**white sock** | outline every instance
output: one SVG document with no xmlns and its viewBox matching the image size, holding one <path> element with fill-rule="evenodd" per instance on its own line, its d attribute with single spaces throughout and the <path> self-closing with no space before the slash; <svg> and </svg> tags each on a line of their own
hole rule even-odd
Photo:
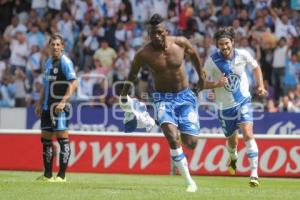
<svg viewBox="0 0 300 200">
<path fill-rule="evenodd" d="M 176 167 L 179 169 L 180 173 L 185 179 L 188 185 L 192 184 L 196 184 L 195 183 L 191 177 L 189 172 L 187 160 L 183 151 L 182 147 L 175 149 L 170 149 L 171 153 L 172 160 Z"/>
<path fill-rule="evenodd" d="M 247 151 L 247 155 L 250 163 L 251 171 L 251 175 L 249 176 L 258 177 L 257 169 L 258 167 L 258 148 L 255 139 L 250 139 L 249 141 L 245 142 Z"/>
<path fill-rule="evenodd" d="M 237 148 L 235 147 L 236 148 L 231 148 L 231 147 L 227 145 L 227 150 L 230 156 L 230 159 L 233 160 L 237 160 L 238 158 Z"/>
</svg>

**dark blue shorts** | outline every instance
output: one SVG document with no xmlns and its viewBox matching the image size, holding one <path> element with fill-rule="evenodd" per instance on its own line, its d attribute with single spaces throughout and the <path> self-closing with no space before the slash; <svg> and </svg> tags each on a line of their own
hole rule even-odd
<svg viewBox="0 0 300 200">
<path fill-rule="evenodd" d="M 51 116 L 50 110 L 44 110 L 42 111 L 41 120 L 41 129 L 47 131 L 53 132 L 58 131 L 63 131 L 68 130 L 69 120 L 69 112 L 64 111 L 58 114 L 52 114 Z"/>
</svg>

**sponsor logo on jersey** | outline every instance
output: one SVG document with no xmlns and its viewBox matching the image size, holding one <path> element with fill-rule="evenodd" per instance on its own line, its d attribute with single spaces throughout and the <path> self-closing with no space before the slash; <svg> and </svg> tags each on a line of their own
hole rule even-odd
<svg viewBox="0 0 300 200">
<path fill-rule="evenodd" d="M 241 79 L 239 75 L 232 73 L 227 76 L 228 82 L 225 86 L 224 86 L 227 91 L 231 92 L 235 92 L 240 86 Z"/>
</svg>

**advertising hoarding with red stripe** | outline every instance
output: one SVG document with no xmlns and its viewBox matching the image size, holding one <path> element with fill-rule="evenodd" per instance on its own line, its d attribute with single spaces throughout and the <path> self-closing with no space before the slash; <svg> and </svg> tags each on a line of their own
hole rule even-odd
<svg viewBox="0 0 300 200">
<path fill-rule="evenodd" d="M 68 171 L 79 172 L 113 173 L 142 174 L 169 174 L 173 171 L 171 165 L 168 145 L 165 138 L 160 134 L 134 134 L 114 133 L 92 134 L 81 132 L 75 132 L 70 136 L 71 142 L 71 154 Z M 277 137 L 260 136 L 257 139 L 259 150 L 259 176 L 265 176 L 300 177 L 300 137 L 293 136 Z M 40 136 L 36 131 L 16 132 L 11 131 L 6 133 L 2 131 L 0 135 L 0 170 L 42 170 L 42 146 L 40 142 Z M 198 143 L 194 151 L 184 149 L 189 161 L 189 167 L 192 174 L 197 175 L 229 175 L 227 168 L 228 155 L 226 151 L 224 137 L 208 135 L 199 137 Z M 249 176 L 250 168 L 244 145 L 242 140 L 240 140 L 238 151 L 239 157 L 237 164 L 237 175 L 245 176 Z M 58 166 L 59 146 L 57 142 L 54 142 L 56 157 L 54 160 L 54 169 L 57 170 Z"/>
</svg>

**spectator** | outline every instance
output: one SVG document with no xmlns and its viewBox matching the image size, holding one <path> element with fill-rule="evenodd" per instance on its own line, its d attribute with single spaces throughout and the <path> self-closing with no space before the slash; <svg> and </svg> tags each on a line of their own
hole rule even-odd
<svg viewBox="0 0 300 200">
<path fill-rule="evenodd" d="M 30 50 L 33 45 L 37 45 L 39 48 L 43 48 L 45 45 L 45 37 L 43 33 L 39 30 L 39 26 L 35 23 L 33 23 L 28 34 L 27 35 L 28 41 L 27 39 L 28 47 Z"/>
<path fill-rule="evenodd" d="M 9 41 L 14 37 L 17 32 L 23 32 L 23 33 L 27 32 L 27 27 L 20 23 L 19 22 L 18 16 L 13 16 L 12 21 L 11 19 L 11 24 L 7 26 L 5 30 L 3 35 L 5 40 L 8 41 Z"/>
<path fill-rule="evenodd" d="M 283 96 L 280 101 L 279 107 L 279 111 L 282 112 L 299 112 L 299 110 L 290 100 L 288 96 Z"/>
<path fill-rule="evenodd" d="M 100 103 L 106 105 L 110 107 L 117 102 L 118 102 L 118 96 L 113 96 L 113 92 L 111 87 L 109 87 L 108 82 L 104 79 L 97 79 L 94 85 L 93 86 L 93 96 L 95 97 L 94 101 L 98 103 Z"/>
<path fill-rule="evenodd" d="M 93 86 L 95 82 L 95 81 L 88 67 L 85 67 L 84 71 L 85 72 L 78 77 L 78 83 L 77 96 L 78 101 L 86 101 L 90 100 L 93 96 Z"/>
<path fill-rule="evenodd" d="M 227 5 L 226 5 L 222 7 L 221 13 L 219 17 L 218 16 L 217 27 L 231 26 L 233 21 L 235 17 L 231 10 L 231 8 Z"/>
<path fill-rule="evenodd" d="M 130 0 L 132 6 L 133 14 L 133 20 L 139 23 L 142 23 L 149 19 L 150 15 L 151 4 L 149 0 Z"/>
<path fill-rule="evenodd" d="M 28 98 L 27 102 L 28 100 L 28 105 L 35 105 L 38 101 L 40 98 L 40 94 L 42 87 L 43 87 L 41 82 L 40 80 L 36 80 L 35 82 L 34 80 L 33 87 L 31 94 L 31 96 L 30 94 Z"/>
<path fill-rule="evenodd" d="M 268 99 L 267 102 L 266 107 L 266 111 L 268 112 L 275 113 L 273 112 L 278 112 L 278 108 L 276 107 L 273 99 Z"/>
<path fill-rule="evenodd" d="M 272 15 L 273 19 L 274 22 L 275 20 L 275 34 L 278 39 L 284 37 L 288 39 L 288 40 L 292 37 L 297 37 L 298 35 L 296 31 L 295 27 L 290 24 L 288 16 L 286 13 L 282 13 L 280 17 L 278 15 L 273 9 L 272 7 L 269 7 L 269 9 Z"/>
<path fill-rule="evenodd" d="M 11 77 L 5 76 L 4 76 L 0 85 L 0 107 L 14 107 L 15 103 L 15 97 L 16 89 Z"/>
<path fill-rule="evenodd" d="M 284 90 L 287 91 L 295 89 L 297 84 L 299 83 L 299 77 L 298 77 L 300 73 L 300 64 L 298 60 L 297 59 L 297 55 L 294 53 L 292 53 L 291 57 L 287 57 L 286 62 L 284 80 Z"/>
<path fill-rule="evenodd" d="M 21 69 L 17 68 L 15 71 L 14 78 L 15 90 L 16 88 L 15 95 L 15 107 L 26 107 L 27 103 L 26 105 L 27 90 L 29 89 L 29 87 L 28 81 L 25 74 Z"/>
<path fill-rule="evenodd" d="M 106 40 L 102 40 L 100 46 L 100 48 L 94 53 L 93 58 L 95 60 L 99 60 L 104 68 L 106 68 L 110 70 L 112 70 L 114 63 L 117 57 L 117 55 L 114 49 L 109 46 L 107 41 Z"/>
<path fill-rule="evenodd" d="M 75 0 L 74 4 L 71 7 L 71 11 L 72 15 L 77 23 L 79 23 L 84 20 L 84 15 L 88 10 L 88 6 L 86 1 L 82 0 Z"/>
<path fill-rule="evenodd" d="M 38 15 L 40 18 L 44 16 L 47 11 L 47 0 L 32 0 L 31 7 L 32 9 L 37 10 L 35 11 L 39 14 Z"/>
<path fill-rule="evenodd" d="M 295 91 L 294 92 L 294 97 L 293 101 L 295 105 L 299 108 L 300 108 L 300 85 L 299 83 L 296 87 Z"/>
<path fill-rule="evenodd" d="M 11 54 L 10 59 L 11 68 L 10 70 L 13 75 L 17 67 L 24 71 L 25 73 L 26 69 L 27 60 L 29 52 L 27 43 L 27 39 L 26 35 L 22 32 L 17 32 L 16 35 L 15 39 L 12 39 L 10 45 Z"/>
<path fill-rule="evenodd" d="M 64 36 L 65 44 L 65 50 L 66 52 L 70 52 L 72 50 L 74 43 L 74 32 L 73 34 L 74 27 L 74 23 L 71 19 L 70 13 L 66 11 L 62 13 L 62 19 L 58 21 L 57 26 L 58 32 L 62 33 L 63 38 Z"/>
<path fill-rule="evenodd" d="M 125 0 L 125 1 L 123 0 L 120 4 L 119 9 L 117 14 L 118 18 L 118 22 L 122 22 L 125 23 L 129 22 L 129 21 L 132 16 L 132 10 L 131 5 L 129 1 L 130 0 Z"/>
<path fill-rule="evenodd" d="M 94 26 L 93 25 L 92 30 L 88 37 L 84 40 L 83 47 L 84 58 L 83 63 L 88 64 L 92 63 L 92 57 L 95 52 L 99 47 L 100 46 L 98 38 L 98 26 Z"/>
<path fill-rule="evenodd" d="M 119 51 L 119 55 L 117 60 L 116 61 L 114 69 L 114 80 L 117 81 L 122 81 L 126 80 L 127 77 L 130 69 L 130 65 L 131 65 L 129 57 L 127 53 L 122 47 Z"/>
<path fill-rule="evenodd" d="M 106 77 L 110 87 L 113 80 L 123 79 L 127 74 L 123 67 L 124 63 L 127 67 L 132 60 L 135 53 L 147 40 L 147 31 L 145 22 L 149 19 L 151 13 L 157 12 L 166 17 L 165 25 L 172 35 L 186 34 L 204 61 L 210 53 L 216 49 L 212 36 L 218 26 L 231 25 L 235 28 L 236 35 L 235 46 L 244 48 L 260 61 L 264 78 L 273 92 L 269 91 L 270 99 L 276 96 L 274 103 L 279 104 L 278 100 L 289 91 L 292 90 L 297 100 L 297 89 L 293 90 L 299 82 L 300 74 L 297 67 L 300 59 L 299 47 L 300 19 L 298 12 L 289 7 L 287 1 L 255 0 L 232 0 L 228 1 L 216 0 L 212 1 L 202 0 L 184 0 L 180 1 L 158 0 L 37 0 L 28 1 L 10 0 L 8 1 L 0 1 L 0 69 L 6 74 L 7 68 L 11 72 L 8 77 L 14 74 L 15 69 L 19 68 L 23 70 L 30 85 L 31 91 L 26 91 L 26 95 L 35 95 L 33 92 L 40 76 L 41 66 L 48 54 L 45 50 L 44 46 L 50 35 L 55 32 L 61 32 L 66 40 L 66 51 L 72 58 L 80 73 L 84 72 L 86 67 L 94 69 L 91 73 Z M 147 70 L 143 70 L 137 83 L 137 92 L 140 97 L 152 89 L 151 78 Z M 281 47 L 277 39 L 282 36 L 286 38 L 285 44 Z M 117 54 L 115 50 L 125 48 L 126 58 L 124 62 L 123 53 Z M 286 54 L 285 48 L 292 53 Z M 106 40 L 106 44 L 102 45 L 102 40 Z M 8 81 L 14 86 L 13 80 Z M 28 101 L 33 102 L 31 96 Z M 287 56 L 288 61 L 284 62 Z M 267 105 L 267 99 L 264 100 Z"/>
<path fill-rule="evenodd" d="M 274 86 L 276 93 L 275 98 L 277 101 L 282 94 L 283 96 L 283 80 L 285 71 L 286 61 L 286 56 L 288 48 L 286 38 L 282 37 L 278 42 L 278 46 L 275 49 L 273 55 L 273 60 L 272 81 L 272 85 Z"/>
</svg>

